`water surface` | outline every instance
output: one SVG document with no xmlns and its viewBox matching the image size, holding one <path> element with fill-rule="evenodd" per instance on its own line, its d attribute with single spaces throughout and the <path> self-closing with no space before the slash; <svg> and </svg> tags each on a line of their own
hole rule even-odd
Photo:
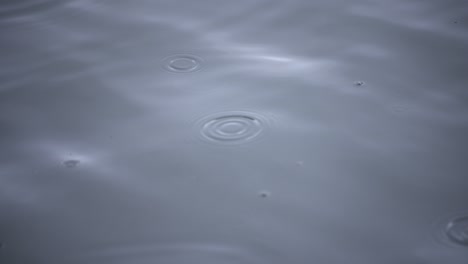
<svg viewBox="0 0 468 264">
<path fill-rule="evenodd" d="M 227 1 L 201 0 L 116 1 L 78 0 L 2 0 L 0 8 L 0 262 L 11 264 L 89 263 L 176 264 L 184 263 L 251 264 L 310 263 L 345 264 L 468 264 L 468 190 L 468 30 L 468 4 L 465 0 L 359 1 L 254 0 Z"/>
</svg>

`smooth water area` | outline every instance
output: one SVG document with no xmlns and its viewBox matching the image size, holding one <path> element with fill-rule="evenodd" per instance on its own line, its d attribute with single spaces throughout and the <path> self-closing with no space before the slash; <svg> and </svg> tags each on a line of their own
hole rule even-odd
<svg viewBox="0 0 468 264">
<path fill-rule="evenodd" d="M 0 0 L 0 263 L 11 264 L 287 264 L 468 264 L 468 2 L 464 0 L 359 0 L 355 1 L 259 0 L 134 0 Z"/>
</svg>

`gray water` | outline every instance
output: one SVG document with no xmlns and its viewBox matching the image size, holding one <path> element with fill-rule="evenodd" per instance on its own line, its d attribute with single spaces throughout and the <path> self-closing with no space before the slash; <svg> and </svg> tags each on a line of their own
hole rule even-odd
<svg viewBox="0 0 468 264">
<path fill-rule="evenodd" d="M 355 1 L 259 0 L 218 1 L 210 0 L 137 0 L 133 1 L 61 0 L 0 0 L 0 264 L 10 264 L 320 264 L 467 264 L 468 256 L 468 2 L 464 0 L 359 0 Z"/>
</svg>

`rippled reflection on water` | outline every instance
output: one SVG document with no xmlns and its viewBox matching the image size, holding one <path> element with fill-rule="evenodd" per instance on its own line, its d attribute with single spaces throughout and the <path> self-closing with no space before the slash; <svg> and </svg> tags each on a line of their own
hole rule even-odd
<svg viewBox="0 0 468 264">
<path fill-rule="evenodd" d="M 468 116 L 468 59 L 468 4 L 463 0 L 434 1 L 316 1 L 294 0 L 188 1 L 0 0 L 0 263 L 189 263 L 403 263 L 433 263 L 464 264 L 468 262 L 467 196 Z"/>
</svg>

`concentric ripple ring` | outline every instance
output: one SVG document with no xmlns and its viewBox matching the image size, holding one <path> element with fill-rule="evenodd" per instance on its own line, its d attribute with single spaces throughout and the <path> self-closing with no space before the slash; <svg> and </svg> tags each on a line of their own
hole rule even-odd
<svg viewBox="0 0 468 264">
<path fill-rule="evenodd" d="M 268 126 L 268 119 L 261 115 L 256 113 L 242 111 L 230 111 L 213 114 L 205 117 L 199 120 L 196 125 L 202 140 L 212 143 L 228 145 L 235 145 L 250 142 L 259 138 L 265 133 Z"/>
<path fill-rule="evenodd" d="M 186 54 L 177 54 L 165 58 L 163 61 L 163 68 L 167 71 L 177 73 L 187 73 L 197 71 L 201 69 L 203 61 L 200 57 L 194 55 Z"/>
</svg>

